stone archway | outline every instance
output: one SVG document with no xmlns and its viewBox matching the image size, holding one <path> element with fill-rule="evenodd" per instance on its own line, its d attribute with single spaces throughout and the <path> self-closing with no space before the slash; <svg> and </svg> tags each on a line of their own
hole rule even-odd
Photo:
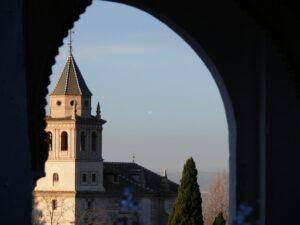
<svg viewBox="0 0 300 225">
<path fill-rule="evenodd" d="M 296 154 L 291 150 L 299 147 L 297 132 L 299 105 L 295 96 L 300 91 L 296 89 L 299 78 L 295 73 L 299 70 L 300 60 L 300 46 L 296 37 L 300 37 L 297 21 L 293 16 L 293 10 L 286 12 L 279 11 L 289 9 L 285 4 L 279 7 L 256 3 L 251 5 L 243 4 L 256 21 L 249 17 L 233 1 L 212 1 L 202 2 L 201 7 L 188 3 L 178 5 L 174 2 L 146 1 L 126 1 L 117 1 L 137 7 L 151 14 L 167 24 L 183 38 L 187 41 L 203 60 L 211 71 L 218 85 L 225 105 L 230 132 L 231 182 L 231 220 L 237 210 L 235 206 L 245 202 L 254 208 L 251 218 L 262 223 L 273 224 L 288 223 L 293 220 L 291 215 L 297 215 L 296 207 L 284 209 L 270 209 L 276 199 L 284 206 L 292 193 L 298 193 L 293 186 L 289 185 L 289 192 L 282 195 L 276 195 L 284 186 L 276 182 L 275 173 L 286 182 L 293 178 L 294 173 L 286 174 L 285 171 L 292 171 L 292 165 L 296 163 Z M 60 2 L 46 1 L 40 2 L 24 1 L 24 37 L 27 84 L 27 103 L 32 164 L 35 178 L 42 176 L 44 162 L 47 156 L 47 148 L 41 136 L 45 126 L 43 121 L 45 100 L 50 73 L 57 50 L 73 23 L 91 2 L 78 0 Z M 279 48 L 283 49 L 288 63 L 295 72 L 290 73 L 272 44 L 264 35 L 255 21 L 268 32 Z M 282 156 L 280 150 L 283 146 L 290 157 Z M 282 14 L 277 25 L 275 16 L 277 12 Z M 285 168 L 275 167 L 279 162 L 283 164 Z M 273 128 L 272 132 L 267 135 L 269 127 Z M 275 221 L 272 217 L 273 213 L 277 215 Z M 275 92 L 279 87 L 281 92 Z M 284 109 L 289 109 L 280 111 L 280 106 Z"/>
<path fill-rule="evenodd" d="M 230 169 L 231 175 L 230 181 L 231 187 L 230 191 L 231 195 L 230 200 L 231 212 L 236 212 L 236 204 L 237 200 L 235 186 L 236 188 L 236 143 L 237 139 L 236 134 L 236 124 L 232 102 L 222 77 L 217 67 L 214 62 L 214 60 L 221 62 L 222 61 L 227 61 L 223 59 L 221 54 L 217 54 L 222 50 L 222 46 L 218 49 L 212 48 L 213 53 L 212 54 L 216 57 L 213 60 L 200 45 L 201 43 L 205 43 L 204 48 L 210 50 L 211 46 L 215 46 L 218 41 L 211 38 L 213 36 L 217 37 L 224 29 L 224 28 L 203 38 L 205 40 L 201 41 L 197 40 L 198 36 L 194 37 L 192 33 L 182 27 L 181 24 L 176 22 L 176 18 L 172 14 L 169 19 L 166 14 L 164 15 L 152 9 L 148 9 L 146 5 L 134 5 L 142 9 L 147 11 L 165 23 L 169 26 L 182 37 L 185 41 L 189 43 L 199 56 L 204 62 L 209 69 L 215 80 L 220 91 L 222 98 L 224 102 L 227 118 L 229 130 L 230 156 Z M 202 27 L 199 27 L 199 30 L 205 30 L 209 27 L 206 26 L 211 26 L 217 22 L 212 20 L 208 23 L 202 24 Z M 235 13 L 239 13 L 238 9 L 234 9 Z M 253 158 L 257 157 L 250 154 L 252 159 Z M 75 18 L 76 12 L 72 12 Z M 234 214 L 232 214 L 230 218 L 234 218 Z M 209 18 L 204 18 L 204 20 L 209 20 Z M 225 43 L 220 44 L 220 46 L 225 45 Z M 222 67 L 224 63 L 221 63 L 221 67 Z M 234 29 L 235 28 L 230 27 L 230 29 Z M 225 71 L 224 74 L 229 73 Z M 242 190 L 241 195 L 244 194 Z M 43 164 L 39 167 L 42 168 Z M 211 4 L 209 7 L 213 7 Z"/>
</svg>

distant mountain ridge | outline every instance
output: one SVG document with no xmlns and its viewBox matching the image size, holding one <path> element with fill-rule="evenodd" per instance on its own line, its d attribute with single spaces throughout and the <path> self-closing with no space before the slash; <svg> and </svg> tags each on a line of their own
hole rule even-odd
<svg viewBox="0 0 300 225">
<path fill-rule="evenodd" d="M 201 192 L 207 192 L 208 190 L 208 186 L 212 178 L 216 177 L 216 176 L 222 172 L 222 170 L 218 171 L 198 171 L 198 181 L 200 188 Z M 168 171 L 168 178 L 173 181 L 179 184 L 180 184 L 180 180 L 182 175 L 182 172 L 172 172 Z"/>
</svg>

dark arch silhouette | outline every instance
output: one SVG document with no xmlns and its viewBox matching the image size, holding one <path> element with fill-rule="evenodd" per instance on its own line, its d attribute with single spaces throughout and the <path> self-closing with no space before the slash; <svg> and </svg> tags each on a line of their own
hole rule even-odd
<svg viewBox="0 0 300 225">
<path fill-rule="evenodd" d="M 292 224 L 296 219 L 298 205 L 288 200 L 299 198 L 298 188 L 300 182 L 293 178 L 297 176 L 293 166 L 298 164 L 295 149 L 300 149 L 298 131 L 300 125 L 299 118 L 299 97 L 300 45 L 299 41 L 300 33 L 298 15 L 295 11 L 296 7 L 290 3 L 277 2 L 273 4 L 267 4 L 263 1 L 218 1 L 214 0 L 201 2 L 201 6 L 196 6 L 197 2 L 190 2 L 134 0 L 120 1 L 148 12 L 163 21 L 189 43 L 198 54 L 197 45 L 201 47 L 211 59 L 212 65 L 207 61 L 203 60 L 213 73 L 214 68 L 219 74 L 224 85 L 218 85 L 226 108 L 228 104 L 222 92 L 222 86 L 227 90 L 230 104 L 226 111 L 229 129 L 230 141 L 230 159 L 231 211 L 233 220 L 237 211 L 237 205 L 245 202 L 255 209 L 250 216 L 255 220 L 267 221 L 266 224 Z M 24 31 L 22 25 L 16 35 L 25 37 L 18 42 L 7 37 L 3 43 L 10 43 L 13 47 L 17 42 L 21 46 L 25 46 L 27 93 L 22 92 L 23 97 L 27 94 L 27 105 L 31 158 L 31 165 L 34 180 L 42 176 L 44 169 L 44 163 L 47 157 L 47 146 L 42 135 L 45 125 L 43 121 L 45 100 L 51 67 L 54 63 L 54 58 L 63 38 L 91 1 L 71 0 L 62 2 L 45 1 L 41 2 L 33 1 L 27 1 L 25 5 L 16 9 L 24 10 Z M 275 205 L 287 205 L 291 207 L 272 207 Z M 9 53 L 18 51 L 10 49 L 3 52 Z M 11 80 L 15 88 L 19 84 Z M 19 71 L 22 76 L 26 76 L 23 71 Z M 14 29 L 9 26 L 4 29 Z M 44 48 L 46 42 L 49 48 Z M 43 35 L 43 39 L 37 38 Z M 215 79 L 218 84 L 216 75 Z"/>
</svg>

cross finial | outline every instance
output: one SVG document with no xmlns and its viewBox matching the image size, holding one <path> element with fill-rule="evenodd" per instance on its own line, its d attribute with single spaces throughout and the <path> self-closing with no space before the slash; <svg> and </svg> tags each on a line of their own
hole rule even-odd
<svg viewBox="0 0 300 225">
<path fill-rule="evenodd" d="M 69 31 L 69 39 L 70 37 L 69 41 L 68 46 L 69 44 L 69 54 L 71 55 L 73 50 L 72 47 L 72 33 L 74 33 L 74 32 L 71 28 Z"/>
</svg>

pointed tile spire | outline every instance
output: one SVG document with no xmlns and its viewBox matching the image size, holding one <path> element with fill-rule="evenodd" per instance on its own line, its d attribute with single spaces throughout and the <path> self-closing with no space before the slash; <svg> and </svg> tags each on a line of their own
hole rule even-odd
<svg viewBox="0 0 300 225">
<path fill-rule="evenodd" d="M 55 86 L 51 92 L 50 95 L 73 95 L 88 96 L 92 96 L 92 94 L 88 88 L 78 67 L 72 54 L 73 49 L 72 46 L 72 33 L 74 33 L 74 31 L 70 30 L 69 32 L 70 40 L 68 44 L 69 46 L 69 55 L 66 63 L 59 77 Z"/>
<path fill-rule="evenodd" d="M 61 73 L 55 86 L 51 92 L 50 95 L 75 95 L 88 96 L 92 96 L 92 94 L 88 88 L 86 84 L 76 63 L 72 54 L 70 54 L 64 67 L 62 72 Z"/>
</svg>

